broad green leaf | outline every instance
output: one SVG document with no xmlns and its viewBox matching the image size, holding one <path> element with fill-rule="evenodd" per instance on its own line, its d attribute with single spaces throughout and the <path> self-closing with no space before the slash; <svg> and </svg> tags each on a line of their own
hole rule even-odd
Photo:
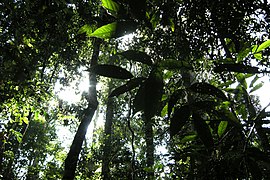
<svg viewBox="0 0 270 180">
<path fill-rule="evenodd" d="M 221 121 L 218 127 L 218 136 L 221 137 L 224 133 L 226 130 L 228 123 L 228 121 Z"/>
<path fill-rule="evenodd" d="M 87 36 L 90 36 L 92 33 L 92 27 L 90 25 L 86 24 L 80 28 L 78 32 L 78 34 L 81 34 L 86 33 Z"/>
<path fill-rule="evenodd" d="M 142 84 L 143 80 L 145 79 L 141 77 L 133 79 L 130 80 L 125 84 L 113 90 L 109 96 L 110 97 L 119 96 L 119 95 L 129 91 L 137 87 Z"/>
<path fill-rule="evenodd" d="M 244 43 L 244 45 L 242 49 L 240 51 L 237 56 L 237 62 L 242 62 L 240 61 L 244 60 L 244 57 L 245 59 L 250 52 L 251 52 L 250 43 L 248 42 L 249 43 Z"/>
<path fill-rule="evenodd" d="M 133 32 L 135 31 L 137 27 L 137 23 L 133 21 L 122 21 L 118 22 L 114 22 L 103 26 L 97 29 L 91 34 L 90 33 L 90 37 L 94 37 L 107 39 L 112 38 L 117 38 Z"/>
<path fill-rule="evenodd" d="M 185 143 L 190 141 L 194 141 L 197 137 L 197 135 L 195 134 L 191 135 L 187 135 L 179 141 L 181 142 L 179 143 Z"/>
<path fill-rule="evenodd" d="M 90 68 L 90 72 L 92 72 L 98 75 L 99 75 L 112 78 L 125 79 L 129 79 L 133 78 L 133 75 L 128 71 L 127 70 L 117 66 L 111 65 L 106 65 L 102 64 L 104 65 L 97 65 Z"/>
<path fill-rule="evenodd" d="M 256 85 L 251 89 L 249 93 L 251 93 L 261 88 L 264 84 L 262 81 L 261 83 L 260 83 Z"/>
<path fill-rule="evenodd" d="M 165 117 L 168 113 L 168 104 L 166 104 L 163 108 L 161 112 L 161 117 Z"/>
<path fill-rule="evenodd" d="M 105 39 L 107 38 L 111 38 L 115 33 L 117 25 L 117 23 L 115 22 L 108 24 L 101 27 L 97 29 L 92 33 L 91 32 L 90 37 L 105 38 Z"/>
<path fill-rule="evenodd" d="M 191 85 L 190 89 L 195 92 L 205 94 L 211 95 L 222 99 L 223 100 L 227 101 L 227 97 L 225 95 L 221 90 L 210 84 L 206 83 L 195 83 Z"/>
<path fill-rule="evenodd" d="M 191 113 L 190 109 L 188 105 L 185 105 L 178 108 L 174 111 L 174 113 L 171 119 L 170 120 L 170 136 L 172 137 L 178 133 L 186 123 L 189 120 Z"/>
<path fill-rule="evenodd" d="M 120 53 L 119 54 L 125 57 L 126 59 L 131 60 L 138 62 L 140 62 L 151 66 L 153 63 L 150 56 L 143 52 L 132 50 L 128 50 Z"/>
<path fill-rule="evenodd" d="M 198 136 L 201 140 L 207 149 L 212 150 L 213 146 L 214 148 L 214 143 L 212 135 L 208 125 L 206 124 L 205 120 L 200 117 L 201 116 L 197 114 L 193 114 L 194 126 L 194 127 L 198 134 Z"/>
<path fill-rule="evenodd" d="M 118 13 L 119 9 L 119 5 L 115 2 L 112 0 L 102 0 L 102 6 L 109 11 L 109 13 L 116 17 Z"/>
<path fill-rule="evenodd" d="M 260 78 L 256 75 L 252 80 L 249 86 L 249 88 L 252 88 L 257 80 Z"/>
<path fill-rule="evenodd" d="M 270 46 L 270 40 L 268 40 L 264 42 L 258 47 L 257 52 L 259 52 L 265 49 Z"/>
</svg>

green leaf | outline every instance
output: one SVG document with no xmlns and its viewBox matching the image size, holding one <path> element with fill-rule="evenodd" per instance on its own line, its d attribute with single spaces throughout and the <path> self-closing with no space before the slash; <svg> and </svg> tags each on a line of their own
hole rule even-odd
<svg viewBox="0 0 270 180">
<path fill-rule="evenodd" d="M 240 73 L 239 74 L 238 73 L 236 77 L 238 81 L 241 85 L 242 85 L 244 89 L 247 89 L 247 84 L 246 79 L 244 75 L 245 74 Z"/>
<path fill-rule="evenodd" d="M 255 82 L 260 78 L 256 75 L 252 80 L 249 86 L 249 88 L 252 88 L 253 87 Z"/>
<path fill-rule="evenodd" d="M 138 78 L 132 79 L 130 80 L 125 84 L 113 90 L 109 96 L 110 97 L 119 96 L 119 95 L 129 91 L 137 87 L 142 84 L 142 83 L 145 78 L 140 77 Z"/>
<path fill-rule="evenodd" d="M 86 33 L 87 36 L 90 36 L 92 33 L 92 27 L 90 25 L 86 24 L 80 28 L 78 32 L 78 34 L 81 34 Z"/>
<path fill-rule="evenodd" d="M 98 75 L 99 75 L 112 78 L 123 79 L 129 79 L 133 78 L 133 75 L 128 71 L 127 70 L 117 66 L 111 65 L 97 65 L 90 68 L 90 72 L 92 72 Z"/>
<path fill-rule="evenodd" d="M 206 124 L 205 120 L 203 120 L 200 116 L 200 115 L 194 113 L 193 115 L 194 123 L 194 127 L 198 134 L 198 136 L 201 140 L 207 149 L 212 150 L 213 146 L 214 148 L 214 143 L 213 138 L 208 125 Z"/>
<path fill-rule="evenodd" d="M 120 53 L 119 54 L 130 60 L 137 61 L 135 62 L 140 62 L 151 66 L 153 63 L 150 56 L 143 52 L 132 50 L 128 50 Z"/>
<path fill-rule="evenodd" d="M 133 21 L 122 21 L 118 22 L 114 22 L 103 26 L 97 29 L 91 34 L 90 33 L 90 37 L 94 37 L 106 39 L 113 38 L 117 38 L 133 32 L 135 31 L 137 27 L 137 23 Z"/>
<path fill-rule="evenodd" d="M 226 101 L 228 100 L 224 93 L 219 89 L 212 85 L 207 83 L 195 83 L 191 85 L 190 89 L 195 92 L 205 94 L 212 95 Z"/>
<path fill-rule="evenodd" d="M 221 137 L 224 133 L 226 130 L 228 123 L 228 121 L 221 121 L 218 127 L 218 136 Z"/>
<path fill-rule="evenodd" d="M 264 84 L 262 81 L 261 83 L 260 83 L 256 85 L 254 85 L 256 86 L 252 88 L 249 93 L 251 93 L 261 88 Z"/>
<path fill-rule="evenodd" d="M 97 29 L 91 34 L 90 33 L 90 37 L 104 38 L 107 39 L 105 38 L 110 38 L 114 35 L 116 30 L 117 24 L 118 23 L 114 22 L 109 24 L 108 24 L 101 27 Z"/>
<path fill-rule="evenodd" d="M 191 114 L 191 113 L 190 109 L 188 105 L 185 105 L 178 108 L 174 111 L 173 117 L 170 120 L 170 136 L 172 137 L 178 133 L 186 123 L 188 121 Z"/>
<path fill-rule="evenodd" d="M 259 52 L 265 49 L 270 46 L 270 40 L 268 40 L 264 42 L 258 47 L 257 52 Z"/>
<path fill-rule="evenodd" d="M 185 143 L 190 141 L 194 141 L 197 137 L 197 135 L 195 134 L 191 135 L 187 135 L 179 141 L 181 142 L 179 143 Z"/>
<path fill-rule="evenodd" d="M 119 5 L 115 2 L 112 0 L 102 0 L 102 6 L 109 11 L 110 14 L 116 17 L 118 13 L 119 9 Z"/>
</svg>

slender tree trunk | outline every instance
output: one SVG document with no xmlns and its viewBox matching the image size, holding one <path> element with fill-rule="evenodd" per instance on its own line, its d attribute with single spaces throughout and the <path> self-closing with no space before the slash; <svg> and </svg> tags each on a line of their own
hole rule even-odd
<svg viewBox="0 0 270 180">
<path fill-rule="evenodd" d="M 112 98 L 108 98 L 107 103 L 106 115 L 105 130 L 105 143 L 103 149 L 103 156 L 102 171 L 102 175 L 104 180 L 110 179 L 110 170 L 109 166 L 111 157 L 111 139 L 112 131 L 113 113 L 113 100 Z M 110 80 L 109 85 L 109 94 L 110 94 L 112 87 L 112 80 Z"/>
<path fill-rule="evenodd" d="M 151 180 L 154 179 L 154 150 L 153 133 L 153 122 L 152 118 L 145 118 L 145 131 L 146 149 L 146 164 L 148 169 L 147 172 L 147 179 Z"/>
<path fill-rule="evenodd" d="M 96 76 L 95 74 L 90 72 L 89 75 L 90 84 L 89 91 L 88 107 L 85 111 L 84 117 L 82 119 L 75 136 L 71 145 L 70 150 L 65 161 L 65 166 L 64 171 L 63 180 L 73 180 L 75 176 L 75 173 L 79 155 L 82 148 L 82 145 L 89 125 L 92 119 L 97 108 L 98 103 L 97 99 L 96 84 L 97 83 Z M 89 65 L 93 66 L 97 64 L 99 53 L 101 41 L 99 39 L 95 39 L 93 45 L 94 47 L 91 62 L 91 64 Z"/>
</svg>

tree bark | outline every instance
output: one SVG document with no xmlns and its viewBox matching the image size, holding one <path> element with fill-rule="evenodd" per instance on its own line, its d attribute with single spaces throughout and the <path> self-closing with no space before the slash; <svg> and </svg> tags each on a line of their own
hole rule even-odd
<svg viewBox="0 0 270 180">
<path fill-rule="evenodd" d="M 93 117 L 98 105 L 96 87 L 97 82 L 95 73 L 89 72 L 89 79 L 90 83 L 89 92 L 88 106 L 82 119 L 75 136 L 66 159 L 65 160 L 65 166 L 64 171 L 63 180 L 73 180 L 75 176 L 75 173 L 79 155 L 82 148 L 82 145 L 89 125 Z M 101 41 L 99 39 L 95 39 L 93 45 L 94 47 L 92 57 L 90 64 L 92 66 L 96 65 L 98 59 Z"/>
<path fill-rule="evenodd" d="M 113 100 L 112 98 L 108 98 L 107 103 L 106 113 L 105 132 L 105 140 L 103 150 L 103 154 L 102 171 L 102 175 L 104 180 L 110 179 L 110 170 L 109 166 L 111 157 L 111 139 L 112 131 L 113 113 Z M 112 87 L 112 82 L 110 79 L 109 86 L 109 94 L 110 94 Z"/>
<path fill-rule="evenodd" d="M 154 150 L 153 133 L 153 122 L 152 118 L 145 118 L 145 131 L 146 149 L 146 164 L 148 169 L 147 172 L 147 179 L 149 180 L 153 180 L 154 178 Z"/>
</svg>

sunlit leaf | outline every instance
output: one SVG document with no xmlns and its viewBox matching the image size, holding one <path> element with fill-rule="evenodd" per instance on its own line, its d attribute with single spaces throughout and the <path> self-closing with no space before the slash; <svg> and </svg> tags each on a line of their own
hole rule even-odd
<svg viewBox="0 0 270 180">
<path fill-rule="evenodd" d="M 257 52 L 259 52 L 265 49 L 270 46 L 270 40 L 268 40 L 264 42 L 260 45 L 259 46 L 257 50 Z"/>
<path fill-rule="evenodd" d="M 90 33 L 90 37 L 94 37 L 107 39 L 112 38 L 117 38 L 133 32 L 135 31 L 137 27 L 137 23 L 133 21 L 122 21 L 118 22 L 114 22 L 103 26 L 97 29 L 91 34 Z"/>
<path fill-rule="evenodd" d="M 262 86 L 263 88 L 264 83 L 262 82 L 258 84 L 253 87 L 250 91 L 250 93 L 251 93 L 261 88 Z"/>
<path fill-rule="evenodd" d="M 185 105 L 178 108 L 175 110 L 173 115 L 171 119 L 170 120 L 170 136 L 172 137 L 178 133 L 186 123 L 188 121 L 191 114 L 190 109 L 188 105 Z"/>
<path fill-rule="evenodd" d="M 104 76 L 106 77 L 122 79 L 131 79 L 133 76 L 130 72 L 125 69 L 122 68 L 117 66 L 111 65 L 97 65 L 90 68 L 90 71 L 98 75 Z"/>
<path fill-rule="evenodd" d="M 102 6 L 109 11 L 109 13 L 113 15 L 113 16 L 117 16 L 117 14 L 119 10 L 119 5 L 115 2 L 112 0 L 102 0 Z"/>
<path fill-rule="evenodd" d="M 245 74 L 240 73 L 239 74 L 238 73 L 236 77 L 238 81 L 246 90 L 247 88 L 247 84 L 246 79 L 244 75 Z"/>
<path fill-rule="evenodd" d="M 92 27 L 90 25 L 86 24 L 80 28 L 78 32 L 78 34 L 81 34 L 86 33 L 87 36 L 90 36 L 92 33 Z"/>
<path fill-rule="evenodd" d="M 221 121 L 218 127 L 218 136 L 221 137 L 224 133 L 226 130 L 228 123 L 228 121 Z"/>
<path fill-rule="evenodd" d="M 194 127 L 198 134 L 198 136 L 201 140 L 207 149 L 208 148 L 210 150 L 214 147 L 214 143 L 213 138 L 208 125 L 206 124 L 205 120 L 204 120 L 200 117 L 201 116 L 197 114 L 193 114 L 194 126 Z"/>
<path fill-rule="evenodd" d="M 195 83 L 191 85 L 190 89 L 195 92 L 205 94 L 212 95 L 216 97 L 220 98 L 226 101 L 227 101 L 227 97 L 225 95 L 221 90 L 210 84 L 206 83 Z"/>
<path fill-rule="evenodd" d="M 118 96 L 135 88 L 142 84 L 142 83 L 145 78 L 140 77 L 138 78 L 132 79 L 130 80 L 125 84 L 113 90 L 109 96 L 109 97 Z"/>
<path fill-rule="evenodd" d="M 130 60 L 137 61 L 135 62 L 140 62 L 151 66 L 153 63 L 150 56 L 143 52 L 132 50 L 128 50 L 120 53 L 119 54 Z"/>
</svg>

